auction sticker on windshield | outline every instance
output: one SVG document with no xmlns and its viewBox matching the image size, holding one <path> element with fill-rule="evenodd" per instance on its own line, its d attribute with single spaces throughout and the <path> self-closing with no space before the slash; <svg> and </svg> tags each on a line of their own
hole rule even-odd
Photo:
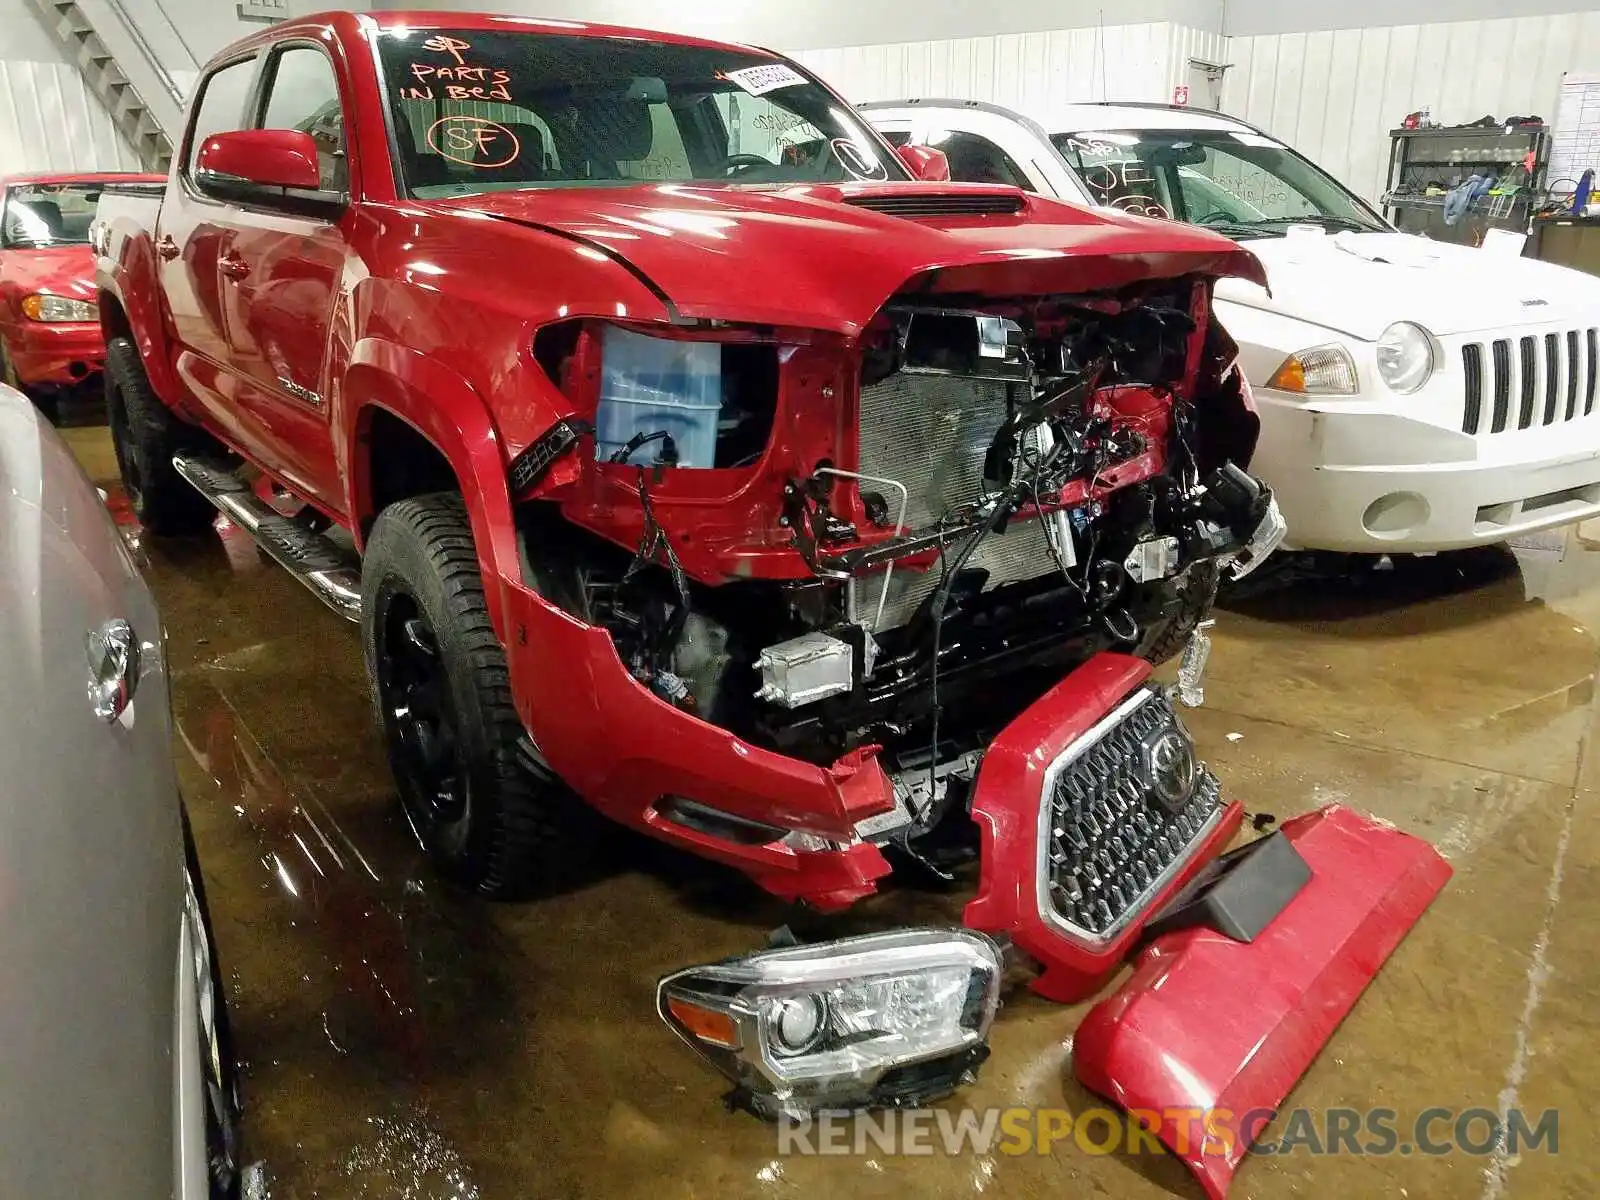
<svg viewBox="0 0 1600 1200">
<path fill-rule="evenodd" d="M 759 96 L 778 89 L 807 83 L 806 78 L 786 64 L 772 63 L 737 69 L 725 72 L 725 77 L 751 95 Z"/>
</svg>

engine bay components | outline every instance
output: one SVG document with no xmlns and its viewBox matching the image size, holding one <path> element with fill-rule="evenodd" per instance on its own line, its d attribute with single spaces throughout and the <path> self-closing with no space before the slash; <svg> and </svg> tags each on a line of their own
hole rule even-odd
<svg viewBox="0 0 1600 1200">
<path fill-rule="evenodd" d="M 755 696 L 759 700 L 776 703 L 788 708 L 795 708 L 851 690 L 855 671 L 855 653 L 852 645 L 821 632 L 812 632 L 762 650 L 755 664 L 763 681 Z"/>
<path fill-rule="evenodd" d="M 657 1013 L 679 1036 L 736 1086 L 731 1100 L 761 1116 L 799 1118 L 818 1110 L 843 1110 L 923 1104 L 942 1097 L 972 1077 L 988 1054 L 988 1031 L 998 1009 L 1003 961 L 997 943 L 979 932 L 956 929 L 905 929 L 806 945 L 788 946 L 677 972 L 658 982 Z"/>
<path fill-rule="evenodd" d="M 1168 578 L 1175 571 L 1179 556 L 1178 538 L 1170 536 L 1142 538 L 1124 560 L 1124 568 L 1135 583 L 1148 583 Z"/>
<path fill-rule="evenodd" d="M 657 696 L 756 745 L 824 766 L 864 746 L 879 745 L 892 757 L 946 738 L 941 760 L 977 750 L 1048 683 L 1101 649 L 1174 657 L 1211 604 L 1206 571 L 1252 569 L 1273 545 L 1272 495 L 1215 447 L 1249 455 L 1251 440 L 1216 436 L 1243 393 L 1195 394 L 1200 380 L 1228 376 L 1225 334 L 1197 338 L 1205 290 L 1187 279 L 1102 295 L 931 307 L 913 296 L 892 297 L 863 334 L 856 386 L 821 387 L 808 410 L 784 408 L 804 356 L 821 370 L 820 348 L 781 346 L 771 331 L 720 329 L 725 404 L 769 397 L 785 440 L 716 456 L 717 470 L 684 466 L 677 433 L 651 463 L 641 442 L 634 460 L 590 462 L 598 519 L 631 509 L 643 517 L 617 545 L 569 524 L 581 505 L 523 528 L 547 571 L 558 549 L 575 547 L 564 582 L 548 588 L 574 616 L 605 629 L 634 678 Z M 796 454 L 792 442 L 844 422 L 842 441 L 820 441 L 763 501 L 734 463 Z M 773 524 L 719 576 L 711 561 L 721 538 L 749 538 L 768 520 Z M 723 509 L 742 516 L 730 529 L 693 523 Z M 572 343 L 577 350 L 634 343 L 584 335 Z M 552 379 L 574 374 L 551 357 Z M 776 568 L 784 552 L 804 560 Z"/>
</svg>

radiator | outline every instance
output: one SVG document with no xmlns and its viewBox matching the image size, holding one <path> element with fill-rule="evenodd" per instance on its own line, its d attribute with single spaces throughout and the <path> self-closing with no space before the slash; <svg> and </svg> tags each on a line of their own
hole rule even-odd
<svg viewBox="0 0 1600 1200">
<path fill-rule="evenodd" d="M 981 497 L 984 458 L 997 430 L 1009 413 L 1010 388 L 1026 389 L 1028 384 L 1012 380 L 904 370 L 861 392 L 860 472 L 896 480 L 908 487 L 907 530 L 930 529 L 949 511 Z M 965 564 L 989 571 L 988 587 L 1037 578 L 1057 569 L 1042 524 L 1031 519 L 1013 521 L 1006 534 L 987 537 Z M 882 627 L 902 626 L 940 582 L 938 564 L 922 573 L 899 568 L 892 571 Z M 863 578 L 857 590 L 858 616 L 872 617 L 882 589 L 882 573 Z"/>
</svg>

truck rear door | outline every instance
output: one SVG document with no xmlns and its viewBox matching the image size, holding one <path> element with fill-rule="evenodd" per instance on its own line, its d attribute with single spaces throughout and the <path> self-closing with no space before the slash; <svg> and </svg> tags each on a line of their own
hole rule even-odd
<svg viewBox="0 0 1600 1200">
<path fill-rule="evenodd" d="M 224 203 L 205 197 L 193 183 L 194 160 L 202 143 L 213 134 L 244 128 L 258 56 L 249 54 L 221 66 L 206 77 L 193 110 L 190 135 L 185 144 L 185 160 L 171 178 L 153 234 L 160 267 L 161 286 L 170 313 L 176 368 L 194 395 L 220 427 L 238 437 L 239 431 L 224 400 L 221 366 L 227 355 L 219 262 L 230 248 L 236 217 Z"/>
</svg>

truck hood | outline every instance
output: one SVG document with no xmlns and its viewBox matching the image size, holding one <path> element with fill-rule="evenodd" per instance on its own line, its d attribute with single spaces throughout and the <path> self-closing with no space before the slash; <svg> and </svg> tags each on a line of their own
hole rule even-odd
<svg viewBox="0 0 1600 1200">
<path fill-rule="evenodd" d="M 1197 274 L 1265 281 L 1255 257 L 1227 240 L 1200 229 L 1072 206 L 1006 188 L 981 185 L 883 184 L 771 189 L 674 185 L 510 191 L 439 201 L 440 206 L 518 223 L 578 241 L 637 274 L 680 319 L 720 319 L 833 330 L 854 337 L 891 295 L 908 289 L 939 295 L 974 293 L 997 298 L 1109 290 L 1144 280 Z M 917 202 L 932 215 L 905 218 L 865 206 Z M 977 216 L 950 212 L 984 200 L 1017 211 Z"/>
<path fill-rule="evenodd" d="M 70 244 L 40 249 L 10 248 L 0 252 L 0 286 L 19 297 L 38 292 L 93 302 L 96 296 L 94 257 L 88 245 Z"/>
<path fill-rule="evenodd" d="M 1266 268 L 1271 295 L 1255 284 L 1231 279 L 1218 286 L 1217 298 L 1276 313 L 1370 342 L 1394 321 L 1412 321 L 1441 336 L 1556 322 L 1577 326 L 1600 324 L 1600 280 L 1577 271 L 1533 260 L 1393 232 L 1328 234 L 1308 228 L 1280 238 L 1252 239 L 1246 243 Z"/>
</svg>

